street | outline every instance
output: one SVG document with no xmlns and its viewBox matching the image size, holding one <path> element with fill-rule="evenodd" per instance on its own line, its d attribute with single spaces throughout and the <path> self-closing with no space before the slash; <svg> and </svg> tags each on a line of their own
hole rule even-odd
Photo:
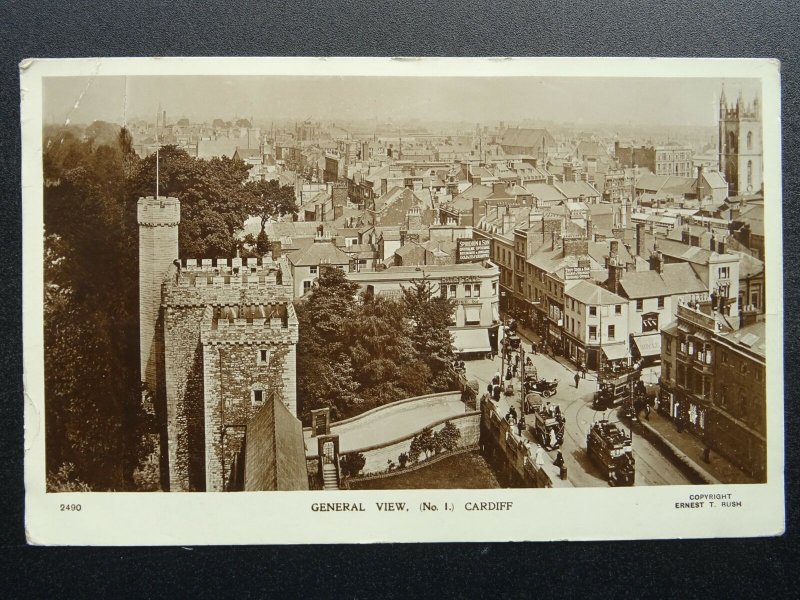
<svg viewBox="0 0 800 600">
<path fill-rule="evenodd" d="M 586 453 L 586 435 L 593 422 L 602 418 L 615 422 L 619 421 L 615 411 L 595 411 L 591 406 L 593 395 L 596 389 L 595 375 L 589 371 L 576 390 L 574 379 L 575 370 L 565 358 L 538 354 L 530 355 L 531 341 L 518 331 L 527 357 L 531 357 L 540 377 L 559 380 L 557 394 L 547 400 L 559 406 L 566 420 L 564 442 L 561 450 L 568 472 L 568 478 L 575 487 L 608 486 L 607 481 L 598 465 Z M 636 464 L 635 485 L 663 485 L 690 484 L 689 480 L 664 456 L 646 440 L 634 433 L 633 447 Z M 467 378 L 478 380 L 481 396 L 485 391 L 493 376 L 501 370 L 501 360 L 499 356 L 492 360 L 465 361 Z M 521 381 L 519 377 L 513 379 L 515 396 L 502 396 L 497 404 L 499 414 L 503 418 L 512 404 L 521 415 Z M 525 430 L 524 437 L 535 443 L 530 431 Z M 554 460 L 557 452 L 552 451 L 547 454 Z M 625 430 L 629 431 L 627 424 L 621 423 Z"/>
</svg>

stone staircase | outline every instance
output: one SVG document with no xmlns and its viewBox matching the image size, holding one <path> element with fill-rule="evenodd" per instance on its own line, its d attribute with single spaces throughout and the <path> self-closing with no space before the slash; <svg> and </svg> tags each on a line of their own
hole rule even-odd
<svg viewBox="0 0 800 600">
<path fill-rule="evenodd" d="M 336 466 L 332 464 L 328 463 L 323 465 L 322 469 L 323 477 L 323 490 L 339 490 L 337 479 L 336 470 Z"/>
</svg>

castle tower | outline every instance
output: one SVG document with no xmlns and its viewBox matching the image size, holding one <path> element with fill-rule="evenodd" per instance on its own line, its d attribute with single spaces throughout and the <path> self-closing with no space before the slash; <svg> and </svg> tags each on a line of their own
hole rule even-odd
<svg viewBox="0 0 800 600">
<path fill-rule="evenodd" d="M 178 257 L 178 227 L 180 220 L 180 202 L 176 197 L 141 197 L 138 202 L 139 249 L 140 345 L 141 378 L 155 394 L 157 387 L 157 368 L 164 362 L 160 358 L 163 354 L 163 344 L 158 344 L 156 332 L 161 302 L 161 286 L 170 266 Z"/>
<path fill-rule="evenodd" d="M 724 88 L 720 97 L 719 138 L 719 165 L 729 185 L 729 196 L 757 193 L 762 188 L 763 158 L 761 111 L 757 96 L 751 104 L 745 104 L 742 94 L 740 93 L 734 106 L 728 106 Z"/>
</svg>

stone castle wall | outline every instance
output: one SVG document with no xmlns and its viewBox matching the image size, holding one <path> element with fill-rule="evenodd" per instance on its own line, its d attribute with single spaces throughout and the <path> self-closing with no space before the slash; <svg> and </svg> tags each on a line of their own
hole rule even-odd
<svg viewBox="0 0 800 600">
<path fill-rule="evenodd" d="M 252 403 L 252 391 L 257 385 L 263 392 L 263 402 L 267 402 L 270 394 L 275 393 L 284 401 L 284 376 L 288 355 L 294 352 L 292 344 L 269 344 L 270 351 L 268 364 L 259 364 L 259 350 L 267 344 L 251 343 L 220 343 L 203 345 L 204 398 L 205 422 L 205 491 L 223 491 L 223 482 L 229 477 L 234 458 L 241 448 L 246 425 L 261 405 Z"/>
</svg>

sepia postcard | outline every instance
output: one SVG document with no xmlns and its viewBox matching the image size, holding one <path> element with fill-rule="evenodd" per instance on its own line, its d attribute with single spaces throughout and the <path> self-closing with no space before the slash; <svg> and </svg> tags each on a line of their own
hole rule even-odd
<svg viewBox="0 0 800 600">
<path fill-rule="evenodd" d="M 29 59 L 21 63 L 26 527 L 29 543 L 55 545 L 162 545 L 629 539 L 774 536 L 784 533 L 783 334 L 780 64 L 765 59 L 303 58 Z"/>
</svg>

